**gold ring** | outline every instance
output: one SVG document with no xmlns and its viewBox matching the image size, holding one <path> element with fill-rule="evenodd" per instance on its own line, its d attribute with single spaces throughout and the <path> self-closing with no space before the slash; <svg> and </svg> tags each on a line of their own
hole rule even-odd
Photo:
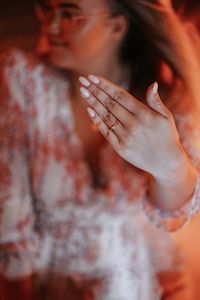
<svg viewBox="0 0 200 300">
<path fill-rule="evenodd" d="M 116 121 L 112 127 L 111 126 L 110 130 L 115 130 L 119 124 L 119 123 L 116 119 Z"/>
</svg>

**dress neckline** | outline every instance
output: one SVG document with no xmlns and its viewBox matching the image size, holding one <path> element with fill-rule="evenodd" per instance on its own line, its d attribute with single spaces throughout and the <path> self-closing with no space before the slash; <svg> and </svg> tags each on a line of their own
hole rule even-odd
<svg viewBox="0 0 200 300">
<path fill-rule="evenodd" d="M 79 136 L 76 130 L 75 125 L 74 115 L 72 107 L 72 104 L 69 98 L 68 89 L 67 87 L 67 98 L 66 107 L 69 111 L 70 121 L 69 119 L 71 129 L 71 133 L 75 142 L 78 151 L 78 155 L 80 159 L 84 169 L 87 175 L 90 188 L 91 188 L 96 191 L 98 190 L 101 191 L 105 191 L 108 185 L 108 181 L 106 185 L 105 182 L 105 178 L 103 175 L 100 179 L 100 184 L 102 180 L 102 186 L 96 186 L 92 183 L 94 182 L 91 170 L 85 158 L 85 154 L 84 149 L 83 142 Z M 111 146 L 108 141 L 105 141 L 101 146 L 99 150 L 99 163 L 102 167 L 102 174 L 104 174 L 104 170 L 103 168 L 104 166 L 103 159 L 106 156 L 103 154 L 109 150 Z"/>
</svg>

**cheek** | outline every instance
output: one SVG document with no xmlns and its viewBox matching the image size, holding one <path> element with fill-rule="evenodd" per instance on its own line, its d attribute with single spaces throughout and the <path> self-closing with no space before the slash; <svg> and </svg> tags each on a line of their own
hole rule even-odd
<svg viewBox="0 0 200 300">
<path fill-rule="evenodd" d="M 54 64 L 60 67 L 65 67 L 74 68 L 82 66 L 84 68 L 92 63 L 98 59 L 103 58 L 106 53 L 110 39 L 109 32 L 105 26 L 105 24 L 103 28 L 102 24 L 90 24 L 78 32 L 72 35 L 69 31 L 65 30 L 62 38 L 65 42 L 69 43 L 69 47 L 56 47 L 51 49 L 49 56 L 50 61 Z"/>
<path fill-rule="evenodd" d="M 107 46 L 109 42 L 109 36 L 108 31 L 104 28 L 100 27 L 96 27 L 86 31 L 86 30 L 80 33 L 76 36 L 75 35 L 73 41 L 71 44 L 71 48 L 74 53 L 74 55 L 85 58 L 91 58 L 96 56 L 94 55 L 99 55 L 100 52 L 103 56 L 103 54 L 106 50 Z"/>
</svg>

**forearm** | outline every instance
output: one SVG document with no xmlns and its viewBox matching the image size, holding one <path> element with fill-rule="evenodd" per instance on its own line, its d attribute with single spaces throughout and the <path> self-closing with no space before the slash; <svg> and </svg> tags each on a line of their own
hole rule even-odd
<svg viewBox="0 0 200 300">
<path fill-rule="evenodd" d="M 150 178 L 149 193 L 149 197 L 153 204 L 158 207 L 162 210 L 175 210 L 181 207 L 185 202 L 191 198 L 194 192 L 197 180 L 197 171 L 190 163 L 187 158 L 180 167 L 165 179 L 162 179 L 151 176 Z"/>
</svg>

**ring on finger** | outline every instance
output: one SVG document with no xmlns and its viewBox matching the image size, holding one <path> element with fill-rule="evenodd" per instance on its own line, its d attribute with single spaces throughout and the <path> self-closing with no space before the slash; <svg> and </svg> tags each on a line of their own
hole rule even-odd
<svg viewBox="0 0 200 300">
<path fill-rule="evenodd" d="M 116 122 L 111 126 L 110 130 L 114 131 L 119 125 L 119 121 L 117 119 Z"/>
</svg>

